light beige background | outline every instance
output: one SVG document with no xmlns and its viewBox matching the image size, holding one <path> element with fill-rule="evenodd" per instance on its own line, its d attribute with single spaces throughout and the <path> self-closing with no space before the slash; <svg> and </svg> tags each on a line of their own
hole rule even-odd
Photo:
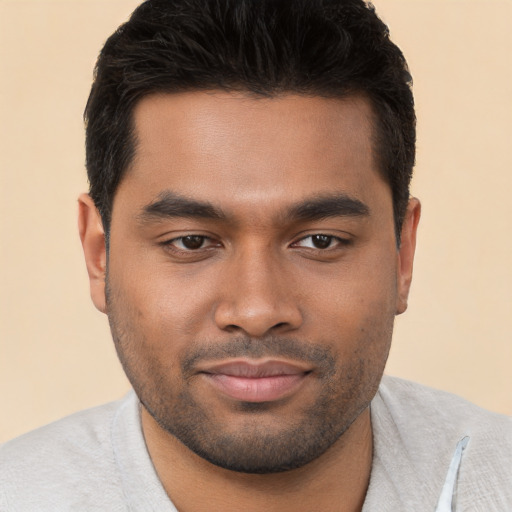
<svg viewBox="0 0 512 512">
<path fill-rule="evenodd" d="M 407 57 L 414 76 L 418 118 L 418 161 L 412 191 L 424 201 L 415 275 L 409 311 L 397 320 L 395 340 L 387 372 L 458 393 L 487 408 L 512 415 L 512 168 L 511 145 L 512 99 L 511 31 L 512 1 L 375 0 L 376 7 Z M 124 20 L 138 2 L 134 0 L 4 0 L 0 2 L 0 329 L 0 441 L 74 411 L 121 396 L 129 388 L 115 357 L 106 320 L 90 303 L 86 273 L 76 230 L 76 197 L 85 187 L 82 116 L 96 55 L 107 36 Z"/>
</svg>

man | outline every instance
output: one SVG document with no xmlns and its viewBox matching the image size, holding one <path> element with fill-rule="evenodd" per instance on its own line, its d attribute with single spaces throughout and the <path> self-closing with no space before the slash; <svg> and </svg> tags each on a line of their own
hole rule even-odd
<svg viewBox="0 0 512 512">
<path fill-rule="evenodd" d="M 115 346 L 135 392 L 118 402 L 80 413 L 0 447 L 0 510 L 74 510 L 285 511 L 510 510 L 512 506 L 512 428 L 510 419 L 485 412 L 453 396 L 394 379 L 381 379 L 391 340 L 394 316 L 406 311 L 420 205 L 408 192 L 414 159 L 415 121 L 409 74 L 400 50 L 389 40 L 386 27 L 363 1 L 149 0 L 107 42 L 100 55 L 87 108 L 87 164 L 91 194 L 80 196 L 79 227 L 95 306 L 108 315 Z"/>
</svg>

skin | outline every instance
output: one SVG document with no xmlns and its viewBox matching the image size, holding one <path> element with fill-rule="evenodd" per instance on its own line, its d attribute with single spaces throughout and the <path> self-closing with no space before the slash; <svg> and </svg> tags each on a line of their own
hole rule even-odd
<svg viewBox="0 0 512 512">
<path fill-rule="evenodd" d="M 89 196 L 80 196 L 79 226 L 91 284 L 91 294 L 96 307 L 107 314 L 120 360 L 142 403 L 142 423 L 148 449 L 163 486 L 180 511 L 225 510 L 290 510 L 361 511 L 371 471 L 372 441 L 369 404 L 378 387 L 390 347 L 394 316 L 406 310 L 420 209 L 418 200 L 410 199 L 397 250 L 390 188 L 378 172 L 372 149 L 372 110 L 364 98 L 329 99 L 288 94 L 269 99 L 216 91 L 148 96 L 137 105 L 134 114 L 137 145 L 135 158 L 114 197 L 109 253 L 107 257 L 101 220 Z M 212 366 L 227 363 L 265 365 L 270 361 L 298 368 L 297 382 L 279 396 L 263 401 L 241 389 L 246 400 L 226 395 L 209 372 Z"/>
</svg>

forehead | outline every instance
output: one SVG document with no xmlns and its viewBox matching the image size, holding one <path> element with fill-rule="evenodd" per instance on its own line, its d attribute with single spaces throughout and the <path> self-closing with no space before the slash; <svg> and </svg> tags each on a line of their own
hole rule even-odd
<svg viewBox="0 0 512 512">
<path fill-rule="evenodd" d="M 154 95 L 144 98 L 134 109 L 136 148 L 134 160 L 119 188 L 119 194 L 131 190 L 135 202 L 146 204 L 165 191 L 214 202 L 222 202 L 224 207 L 255 204 L 264 196 L 267 204 L 299 201 L 305 197 L 336 192 L 348 193 L 367 202 L 376 182 L 382 188 L 383 183 L 375 163 L 372 144 L 372 110 L 367 100 L 357 96 L 338 99 L 289 94 L 268 98 L 256 97 L 241 93 L 207 91 Z"/>
</svg>

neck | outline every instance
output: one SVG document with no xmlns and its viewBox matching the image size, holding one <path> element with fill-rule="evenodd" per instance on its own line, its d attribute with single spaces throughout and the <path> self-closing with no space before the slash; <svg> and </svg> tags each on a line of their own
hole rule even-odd
<svg viewBox="0 0 512 512">
<path fill-rule="evenodd" d="M 213 510 L 254 512 L 264 510 L 271 512 L 294 512 L 315 510 L 343 512 L 361 512 L 369 481 L 372 459 L 372 435 L 369 408 L 363 412 L 333 446 L 315 460 L 300 468 L 280 473 L 262 475 L 239 473 L 221 468 L 210 463 L 193 453 L 173 436 L 162 429 L 142 406 L 142 425 L 149 453 L 162 484 L 173 503 L 180 512 L 209 512 Z"/>
</svg>

